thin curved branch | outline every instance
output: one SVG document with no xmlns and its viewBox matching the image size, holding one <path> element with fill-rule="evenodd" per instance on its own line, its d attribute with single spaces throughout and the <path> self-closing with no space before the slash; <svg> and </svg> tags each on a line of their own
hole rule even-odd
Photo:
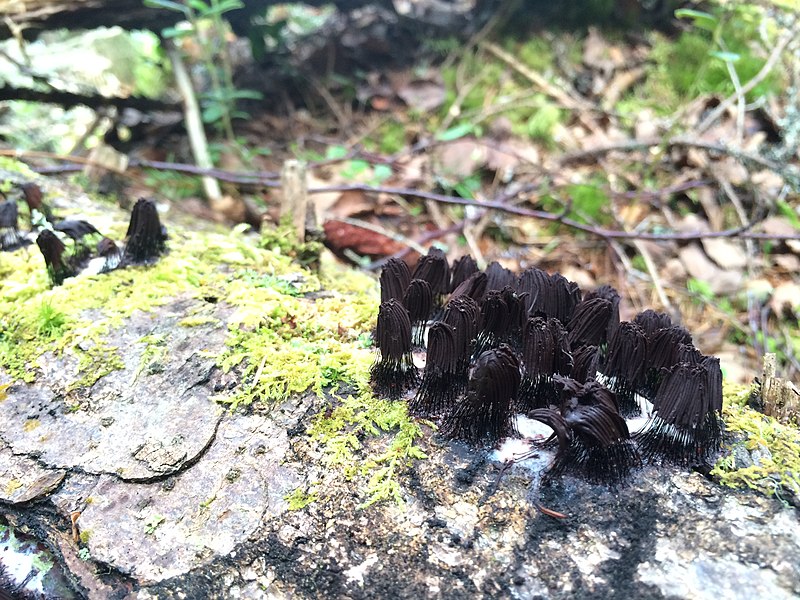
<svg viewBox="0 0 800 600">
<path fill-rule="evenodd" d="M 744 239 L 781 240 L 800 240 L 800 234 L 777 235 L 749 232 L 759 221 L 755 221 L 738 227 L 715 232 L 687 232 L 661 233 L 633 232 L 607 229 L 584 224 L 559 214 L 516 206 L 495 200 L 474 200 L 408 188 L 373 186 L 362 184 L 338 185 L 309 188 L 309 194 L 352 191 L 359 191 L 367 193 L 382 193 L 413 197 L 449 204 L 499 210 L 508 213 L 550 222 L 555 222 L 606 240 L 618 239 L 625 240 L 681 241 L 718 238 L 737 237 Z"/>
</svg>

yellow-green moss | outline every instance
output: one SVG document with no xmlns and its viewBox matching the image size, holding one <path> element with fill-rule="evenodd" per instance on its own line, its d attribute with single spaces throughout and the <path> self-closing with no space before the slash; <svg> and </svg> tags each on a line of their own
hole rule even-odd
<svg viewBox="0 0 800 600">
<path fill-rule="evenodd" d="M 190 328 L 202 326 L 202 325 L 219 323 L 219 320 L 215 318 L 208 315 L 192 315 L 178 321 L 178 326 Z"/>
<path fill-rule="evenodd" d="M 81 530 L 79 537 L 81 544 L 87 544 L 90 538 L 92 533 L 90 529 L 84 529 L 86 530 Z"/>
<path fill-rule="evenodd" d="M 17 479 L 12 479 L 7 482 L 4 493 L 8 497 L 12 496 L 15 492 L 23 486 L 22 482 Z"/>
<path fill-rule="evenodd" d="M 35 247 L 22 248 L 12 253 L 0 253 L 0 365 L 15 379 L 31 382 L 37 377 L 37 359 L 48 350 L 59 356 L 65 354 L 77 357 L 79 371 L 69 389 L 93 385 L 101 376 L 124 366 L 117 350 L 105 340 L 110 330 L 124 325 L 124 320 L 137 310 L 148 311 L 182 296 L 199 298 L 223 290 L 232 270 L 245 266 L 251 269 L 267 270 L 272 276 L 293 272 L 290 259 L 253 246 L 239 234 L 195 233 L 171 230 L 169 253 L 152 266 L 128 268 L 97 276 L 83 276 L 67 279 L 62 286 L 50 288 L 42 259 Z"/>
<path fill-rule="evenodd" d="M 157 373 L 163 371 L 163 363 L 167 356 L 167 336 L 163 334 L 152 334 L 142 337 L 139 341 L 145 344 L 145 348 L 140 359 L 139 365 L 135 374 L 134 379 L 138 378 L 142 373 L 151 374 Z"/>
<path fill-rule="evenodd" d="M 366 349 L 359 335 L 370 328 L 375 319 L 376 305 L 376 286 L 374 280 L 364 276 L 355 279 L 333 264 L 325 264 L 323 272 L 337 271 L 323 276 L 327 288 L 316 298 L 298 297 L 293 290 L 286 290 L 289 280 L 262 286 L 248 273 L 243 277 L 232 278 L 228 283 L 226 301 L 238 308 L 229 320 L 228 348 L 221 358 L 222 369 L 241 368 L 243 384 L 238 392 L 225 400 L 236 406 L 257 401 L 279 400 L 309 389 L 321 395 L 324 388 L 345 382 L 363 387 L 367 382 L 372 353 Z M 291 279 L 293 288 L 307 291 L 320 290 L 320 280 L 309 272 L 301 272 Z"/>
<path fill-rule="evenodd" d="M 32 170 L 27 164 L 12 158 L 4 156 L 0 156 L 0 170 L 11 172 L 23 176 L 29 180 L 36 179 L 40 176 Z"/>
<path fill-rule="evenodd" d="M 295 263 L 319 251 L 317 247 L 294 247 L 283 229 L 272 231 L 260 240 L 245 236 L 240 228 L 230 233 L 189 232 L 170 226 L 169 253 L 152 266 L 128 268 L 97 276 L 81 276 L 66 280 L 62 286 L 50 288 L 41 257 L 35 247 L 0 254 L 0 366 L 14 379 L 32 382 L 40 374 L 37 362 L 45 353 L 76 358 L 76 372 L 67 391 L 90 386 L 112 370 L 125 367 L 118 348 L 109 342 L 109 334 L 137 310 L 146 312 L 179 298 L 216 298 L 218 303 L 232 307 L 225 348 L 216 359 L 224 370 L 236 369 L 241 382 L 234 392 L 217 399 L 234 407 L 257 402 L 268 404 L 310 390 L 320 395 L 346 386 L 349 396 L 335 400 L 337 406 L 328 416 L 316 416 L 309 435 L 320 446 L 329 464 L 341 468 L 346 476 L 363 478 L 365 485 L 364 505 L 401 496 L 396 474 L 412 459 L 425 457 L 415 444 L 422 430 L 408 415 L 404 404 L 373 398 L 369 384 L 369 370 L 374 360 L 369 333 L 375 324 L 379 294 L 376 280 L 323 258 L 319 273 L 313 273 Z M 140 340 L 145 346 L 136 375 L 141 375 L 162 357 L 164 339 L 150 335 Z M 188 327 L 217 321 L 202 309 L 178 322 Z M 365 435 L 374 437 L 365 449 L 359 440 Z M 302 502 L 312 502 L 317 495 L 306 491 Z M 290 501 L 296 506 L 302 498 L 293 496 Z"/>
<path fill-rule="evenodd" d="M 368 390 L 357 396 L 348 396 L 328 415 L 323 413 L 317 416 L 309 431 L 312 438 L 322 445 L 328 465 L 341 468 L 346 476 L 351 479 L 359 478 L 366 479 L 365 497 L 362 508 L 379 501 L 389 499 L 401 501 L 401 490 L 397 477 L 398 471 L 408 466 L 412 459 L 423 459 L 427 456 L 415 442 L 423 434 L 420 425 L 408 415 L 406 403 L 376 399 Z M 387 432 L 394 432 L 392 439 L 380 439 L 376 449 L 372 444 L 366 457 L 361 458 L 362 443 L 360 439 L 366 434 L 370 436 L 382 436 Z"/>
<path fill-rule="evenodd" d="M 726 385 L 725 390 L 723 414 L 727 430 L 744 434 L 743 444 L 748 451 L 763 445 L 770 453 L 769 457 L 764 456 L 759 459 L 758 464 L 743 468 L 736 468 L 731 448 L 727 448 L 726 454 L 717 463 L 712 473 L 725 485 L 732 487 L 748 487 L 769 495 L 774 495 L 781 499 L 786 490 L 800 498 L 800 430 L 780 423 L 774 419 L 751 409 L 746 404 L 751 390 L 743 386 Z"/>
<path fill-rule="evenodd" d="M 301 510 L 318 499 L 318 492 L 314 490 L 307 491 L 302 488 L 298 488 L 287 494 L 284 499 L 288 502 L 288 509 L 292 511 Z"/>
</svg>

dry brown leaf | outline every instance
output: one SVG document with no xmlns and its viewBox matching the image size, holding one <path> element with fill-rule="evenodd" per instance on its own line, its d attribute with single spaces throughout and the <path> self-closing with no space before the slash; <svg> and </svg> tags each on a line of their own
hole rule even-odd
<svg viewBox="0 0 800 600">
<path fill-rule="evenodd" d="M 384 96 L 377 96 L 377 95 L 370 98 L 370 104 L 373 109 L 377 111 L 388 111 L 393 108 L 393 104 L 390 99 Z"/>
<path fill-rule="evenodd" d="M 698 167 L 702 169 L 707 167 L 709 163 L 707 153 L 703 150 L 691 147 L 685 150 L 687 164 L 691 166 Z"/>
<path fill-rule="evenodd" d="M 336 201 L 328 210 L 328 214 L 337 217 L 349 217 L 373 211 L 375 209 L 376 201 L 364 192 L 360 190 L 350 190 L 341 193 Z"/>
<path fill-rule="evenodd" d="M 397 164 L 397 168 L 401 179 L 402 185 L 408 187 L 414 187 L 429 180 L 427 175 L 430 171 L 429 163 L 431 158 L 426 154 L 421 154 L 412 157 Z"/>
<path fill-rule="evenodd" d="M 800 257 L 793 254 L 776 254 L 771 257 L 775 265 L 788 273 L 797 273 L 800 269 Z"/>
<path fill-rule="evenodd" d="M 761 228 L 764 233 L 771 235 L 790 235 L 798 232 L 787 218 L 779 216 L 771 216 L 761 222 Z"/>
<path fill-rule="evenodd" d="M 722 344 L 722 349 L 715 352 L 715 356 L 719 358 L 721 366 L 725 374 L 725 380 L 734 383 L 746 384 L 752 382 L 753 372 L 743 366 L 743 358 L 740 345 L 732 344 L 728 342 Z"/>
<path fill-rule="evenodd" d="M 716 160 L 712 169 L 715 175 L 722 179 L 726 180 L 733 185 L 738 186 L 745 184 L 748 179 L 748 171 L 740 162 L 732 157 L 726 157 Z"/>
<path fill-rule="evenodd" d="M 713 230 L 719 230 L 723 228 L 724 220 L 724 215 L 722 209 L 717 201 L 715 192 L 709 187 L 701 187 L 696 190 L 698 200 L 704 211 Z"/>
<path fill-rule="evenodd" d="M 667 281 L 673 284 L 684 283 L 687 277 L 687 272 L 681 260 L 677 258 L 674 258 L 667 261 L 661 272 L 661 276 Z"/>
<path fill-rule="evenodd" d="M 228 220 L 235 223 L 242 223 L 246 221 L 247 210 L 244 203 L 241 198 L 237 198 L 230 195 L 224 195 L 218 199 L 210 199 L 209 204 L 213 211 L 223 216 Z"/>
<path fill-rule="evenodd" d="M 312 194 L 308 197 L 313 204 L 317 219 L 317 223 L 322 223 L 325 219 L 324 217 L 327 212 L 338 200 L 340 196 L 340 192 L 324 192 Z M 322 187 L 331 185 L 331 181 L 318 178 L 311 171 L 307 175 L 309 188 Z M 275 196 L 281 196 L 280 190 L 276 190 Z"/>
<path fill-rule="evenodd" d="M 742 288 L 743 278 L 742 273 L 737 271 L 727 271 L 720 268 L 711 261 L 703 251 L 699 243 L 694 242 L 679 250 L 679 257 L 690 276 L 700 281 L 707 282 L 713 294 L 729 294 L 737 291 Z"/>
<path fill-rule="evenodd" d="M 686 215 L 682 218 L 677 220 L 675 223 L 675 229 L 679 232 L 709 232 L 710 228 L 708 222 L 696 215 L 692 213 Z"/>
<path fill-rule="evenodd" d="M 761 223 L 761 228 L 763 232 L 772 235 L 795 235 L 800 233 L 786 217 L 774 216 L 766 219 Z M 786 240 L 787 247 L 793 252 L 800 255 L 800 240 Z"/>
<path fill-rule="evenodd" d="M 604 37 L 598 28 L 594 27 L 590 27 L 586 38 L 584 42 L 583 63 L 587 66 L 597 70 L 607 77 L 617 68 L 625 64 L 625 56 L 620 47 L 610 44 L 608 40 Z"/>
<path fill-rule="evenodd" d="M 636 139 L 650 139 L 655 137 L 659 132 L 660 128 L 656 118 L 655 114 L 651 109 L 645 108 L 638 112 L 634 126 L 634 128 Z"/>
<path fill-rule="evenodd" d="M 650 209 L 645 203 L 635 202 L 630 204 L 624 205 L 616 210 L 616 215 L 627 227 L 631 228 L 641 223 L 645 216 L 649 213 Z"/>
<path fill-rule="evenodd" d="M 764 169 L 766 170 L 754 172 L 751 177 L 752 183 L 759 187 L 762 195 L 769 198 L 777 197 L 784 184 L 784 181 L 782 177 L 772 171 Z"/>
<path fill-rule="evenodd" d="M 423 80 L 416 80 L 408 83 L 397 89 L 397 94 L 408 106 L 421 112 L 429 112 L 434 110 L 441 106 L 444 102 L 446 97 L 446 92 L 443 84 L 437 81 Z"/>
<path fill-rule="evenodd" d="M 396 241 L 381 234 L 353 225 L 334 220 L 328 220 L 323 226 L 328 247 L 336 253 L 341 253 L 345 250 L 350 250 L 360 255 L 375 257 L 391 255 L 404 249 L 403 245 Z"/>
<path fill-rule="evenodd" d="M 762 145 L 767 141 L 768 135 L 763 131 L 756 132 L 750 137 L 746 139 L 742 149 L 745 153 L 758 154 Z"/>
<path fill-rule="evenodd" d="M 488 152 L 485 146 L 472 139 L 459 140 L 441 147 L 438 153 L 438 160 L 441 174 L 461 179 L 467 177 L 486 165 Z"/>
<path fill-rule="evenodd" d="M 747 256 L 745 251 L 739 243 L 726 239 L 716 238 L 702 240 L 703 247 L 710 258 L 718 265 L 722 268 L 727 270 L 742 269 L 747 266 Z"/>
<path fill-rule="evenodd" d="M 571 265 L 566 265 L 561 270 L 562 275 L 569 280 L 578 284 L 581 289 L 586 290 L 595 288 L 597 286 L 597 282 L 594 276 L 590 272 L 585 269 Z"/>
<path fill-rule="evenodd" d="M 639 81 L 645 77 L 647 71 L 642 67 L 636 67 L 619 72 L 611 79 L 605 90 L 602 106 L 608 110 L 612 110 L 624 93 Z"/>
<path fill-rule="evenodd" d="M 800 285 L 793 281 L 786 281 L 779 284 L 774 288 L 769 304 L 774 313 L 780 316 L 784 315 L 787 311 L 792 313 L 796 316 L 800 316 Z"/>
</svg>

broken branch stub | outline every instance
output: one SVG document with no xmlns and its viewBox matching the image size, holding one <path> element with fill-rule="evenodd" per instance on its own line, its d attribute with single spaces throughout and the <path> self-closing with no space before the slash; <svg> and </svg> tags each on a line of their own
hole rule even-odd
<svg viewBox="0 0 800 600">
<path fill-rule="evenodd" d="M 296 234 L 296 240 L 299 244 L 305 241 L 306 233 L 318 230 L 316 222 L 316 214 L 313 207 L 309 207 L 307 175 L 305 163 L 294 159 L 285 161 L 281 173 L 282 198 L 280 209 L 280 219 L 282 223 L 287 222 L 291 223 Z"/>
<path fill-rule="evenodd" d="M 772 353 L 766 353 L 763 359 L 763 381 L 761 393 L 764 404 L 764 414 L 771 416 L 783 423 L 789 424 L 800 425 L 800 392 L 791 381 L 776 377 L 776 355 Z"/>
</svg>

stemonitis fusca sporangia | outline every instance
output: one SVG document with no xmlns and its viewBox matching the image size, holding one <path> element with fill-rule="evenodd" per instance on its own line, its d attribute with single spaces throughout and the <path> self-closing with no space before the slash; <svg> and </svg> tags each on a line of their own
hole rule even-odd
<svg viewBox="0 0 800 600">
<path fill-rule="evenodd" d="M 482 273 L 469 255 L 458 260 L 449 268 L 443 253 L 434 249 L 411 270 L 401 260 L 389 259 L 381 272 L 381 298 L 375 342 L 380 355 L 371 372 L 375 393 L 394 399 L 406 398 L 412 415 L 436 421 L 442 436 L 485 448 L 517 434 L 514 421 L 518 414 L 550 426 L 553 433 L 545 443 L 558 448 L 545 476 L 568 472 L 598 483 L 618 483 L 643 461 L 669 461 L 684 465 L 704 463 L 721 445 L 722 375 L 718 358 L 703 355 L 692 343 L 691 335 L 667 315 L 647 309 L 629 322 L 620 320 L 620 295 L 608 285 L 586 292 L 562 276 L 531 267 L 518 275 L 493 262 Z M 630 432 L 626 419 L 643 415 L 647 420 L 638 432 Z M 424 349 L 424 367 L 415 365 L 414 348 Z"/>
<path fill-rule="evenodd" d="M 42 255 L 51 285 L 60 285 L 68 278 L 83 272 L 98 274 L 133 265 L 150 264 L 166 251 L 167 230 L 160 222 L 155 202 L 149 199 L 140 198 L 133 207 L 126 235 L 126 242 L 122 251 L 111 238 L 105 237 L 90 223 L 84 220 L 73 219 L 57 221 L 41 206 L 29 205 L 31 229 L 27 234 L 20 232 L 18 223 L 17 200 L 8 200 L 0 203 L 0 250 L 12 250 L 35 241 Z"/>
</svg>

